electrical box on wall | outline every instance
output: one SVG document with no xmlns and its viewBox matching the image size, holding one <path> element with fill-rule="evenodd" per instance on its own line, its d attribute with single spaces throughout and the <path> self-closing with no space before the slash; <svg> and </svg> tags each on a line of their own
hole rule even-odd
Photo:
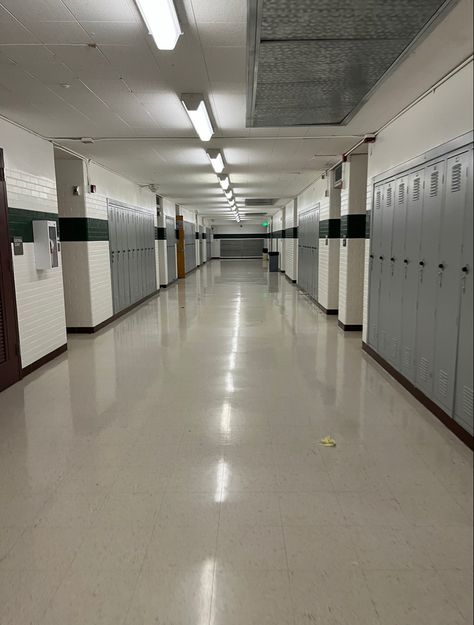
<svg viewBox="0 0 474 625">
<path fill-rule="evenodd" d="M 42 220 L 36 220 L 32 222 L 33 224 L 34 249 L 36 269 L 41 270 L 47 270 L 54 269 L 59 267 L 59 250 L 58 229 L 56 221 Z"/>
</svg>

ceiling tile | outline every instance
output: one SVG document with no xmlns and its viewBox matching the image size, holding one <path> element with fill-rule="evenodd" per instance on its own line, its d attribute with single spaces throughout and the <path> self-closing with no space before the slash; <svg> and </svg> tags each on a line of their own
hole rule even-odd
<svg viewBox="0 0 474 625">
<path fill-rule="evenodd" d="M 78 21 L 100 21 L 123 22 L 137 22 L 141 21 L 140 15 L 136 6 L 132 0 L 62 0 Z"/>
</svg>

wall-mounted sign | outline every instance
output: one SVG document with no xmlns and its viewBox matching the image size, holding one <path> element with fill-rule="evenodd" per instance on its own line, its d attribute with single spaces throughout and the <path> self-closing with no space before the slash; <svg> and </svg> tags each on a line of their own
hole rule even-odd
<svg viewBox="0 0 474 625">
<path fill-rule="evenodd" d="M 13 245 L 14 255 L 17 256 L 24 255 L 23 240 L 23 238 L 18 236 L 14 236 L 13 239 Z"/>
<path fill-rule="evenodd" d="M 269 226 L 269 222 L 267 221 L 265 221 L 261 223 L 262 227 L 267 227 Z"/>
</svg>

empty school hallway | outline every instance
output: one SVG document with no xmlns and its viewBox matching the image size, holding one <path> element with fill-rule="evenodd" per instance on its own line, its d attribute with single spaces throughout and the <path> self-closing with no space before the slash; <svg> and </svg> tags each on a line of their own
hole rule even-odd
<svg viewBox="0 0 474 625">
<path fill-rule="evenodd" d="M 472 464 L 469 449 L 360 349 L 360 335 L 349 336 L 280 273 L 269 273 L 262 260 L 215 260 L 96 334 L 71 336 L 67 353 L 3 392 L 0 399 L 0 623 L 4 624 L 79 625 L 105 623 L 112 625 L 400 625 L 468 625 L 471 619 L 472 551 Z M 324 448 L 319 441 L 330 435 L 337 446 Z"/>
</svg>

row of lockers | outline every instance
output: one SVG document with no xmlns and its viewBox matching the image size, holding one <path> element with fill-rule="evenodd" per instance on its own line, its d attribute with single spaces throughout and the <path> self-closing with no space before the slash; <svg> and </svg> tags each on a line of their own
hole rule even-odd
<svg viewBox="0 0 474 625">
<path fill-rule="evenodd" d="M 118 313 L 152 293 L 156 290 L 155 229 L 153 215 L 133 208 L 108 201 L 109 246 L 112 282 L 113 306 L 114 313 Z"/>
<path fill-rule="evenodd" d="M 319 204 L 308 211 L 301 214 L 299 218 L 298 239 L 298 286 L 315 300 L 318 300 L 318 281 L 319 259 Z"/>
<path fill-rule="evenodd" d="M 473 248 L 472 145 L 374 186 L 374 203 L 372 212 L 369 295 L 369 345 L 420 390 L 469 431 L 473 432 L 473 363 L 472 359 L 473 329 L 472 253 Z"/>
<path fill-rule="evenodd" d="M 167 256 L 168 278 L 168 283 L 170 283 L 177 279 L 176 249 L 176 230 L 174 217 L 166 216 L 166 246 Z"/>
<path fill-rule="evenodd" d="M 185 268 L 186 274 L 196 268 L 196 229 L 195 224 L 190 222 L 184 221 L 185 253 Z"/>
</svg>

